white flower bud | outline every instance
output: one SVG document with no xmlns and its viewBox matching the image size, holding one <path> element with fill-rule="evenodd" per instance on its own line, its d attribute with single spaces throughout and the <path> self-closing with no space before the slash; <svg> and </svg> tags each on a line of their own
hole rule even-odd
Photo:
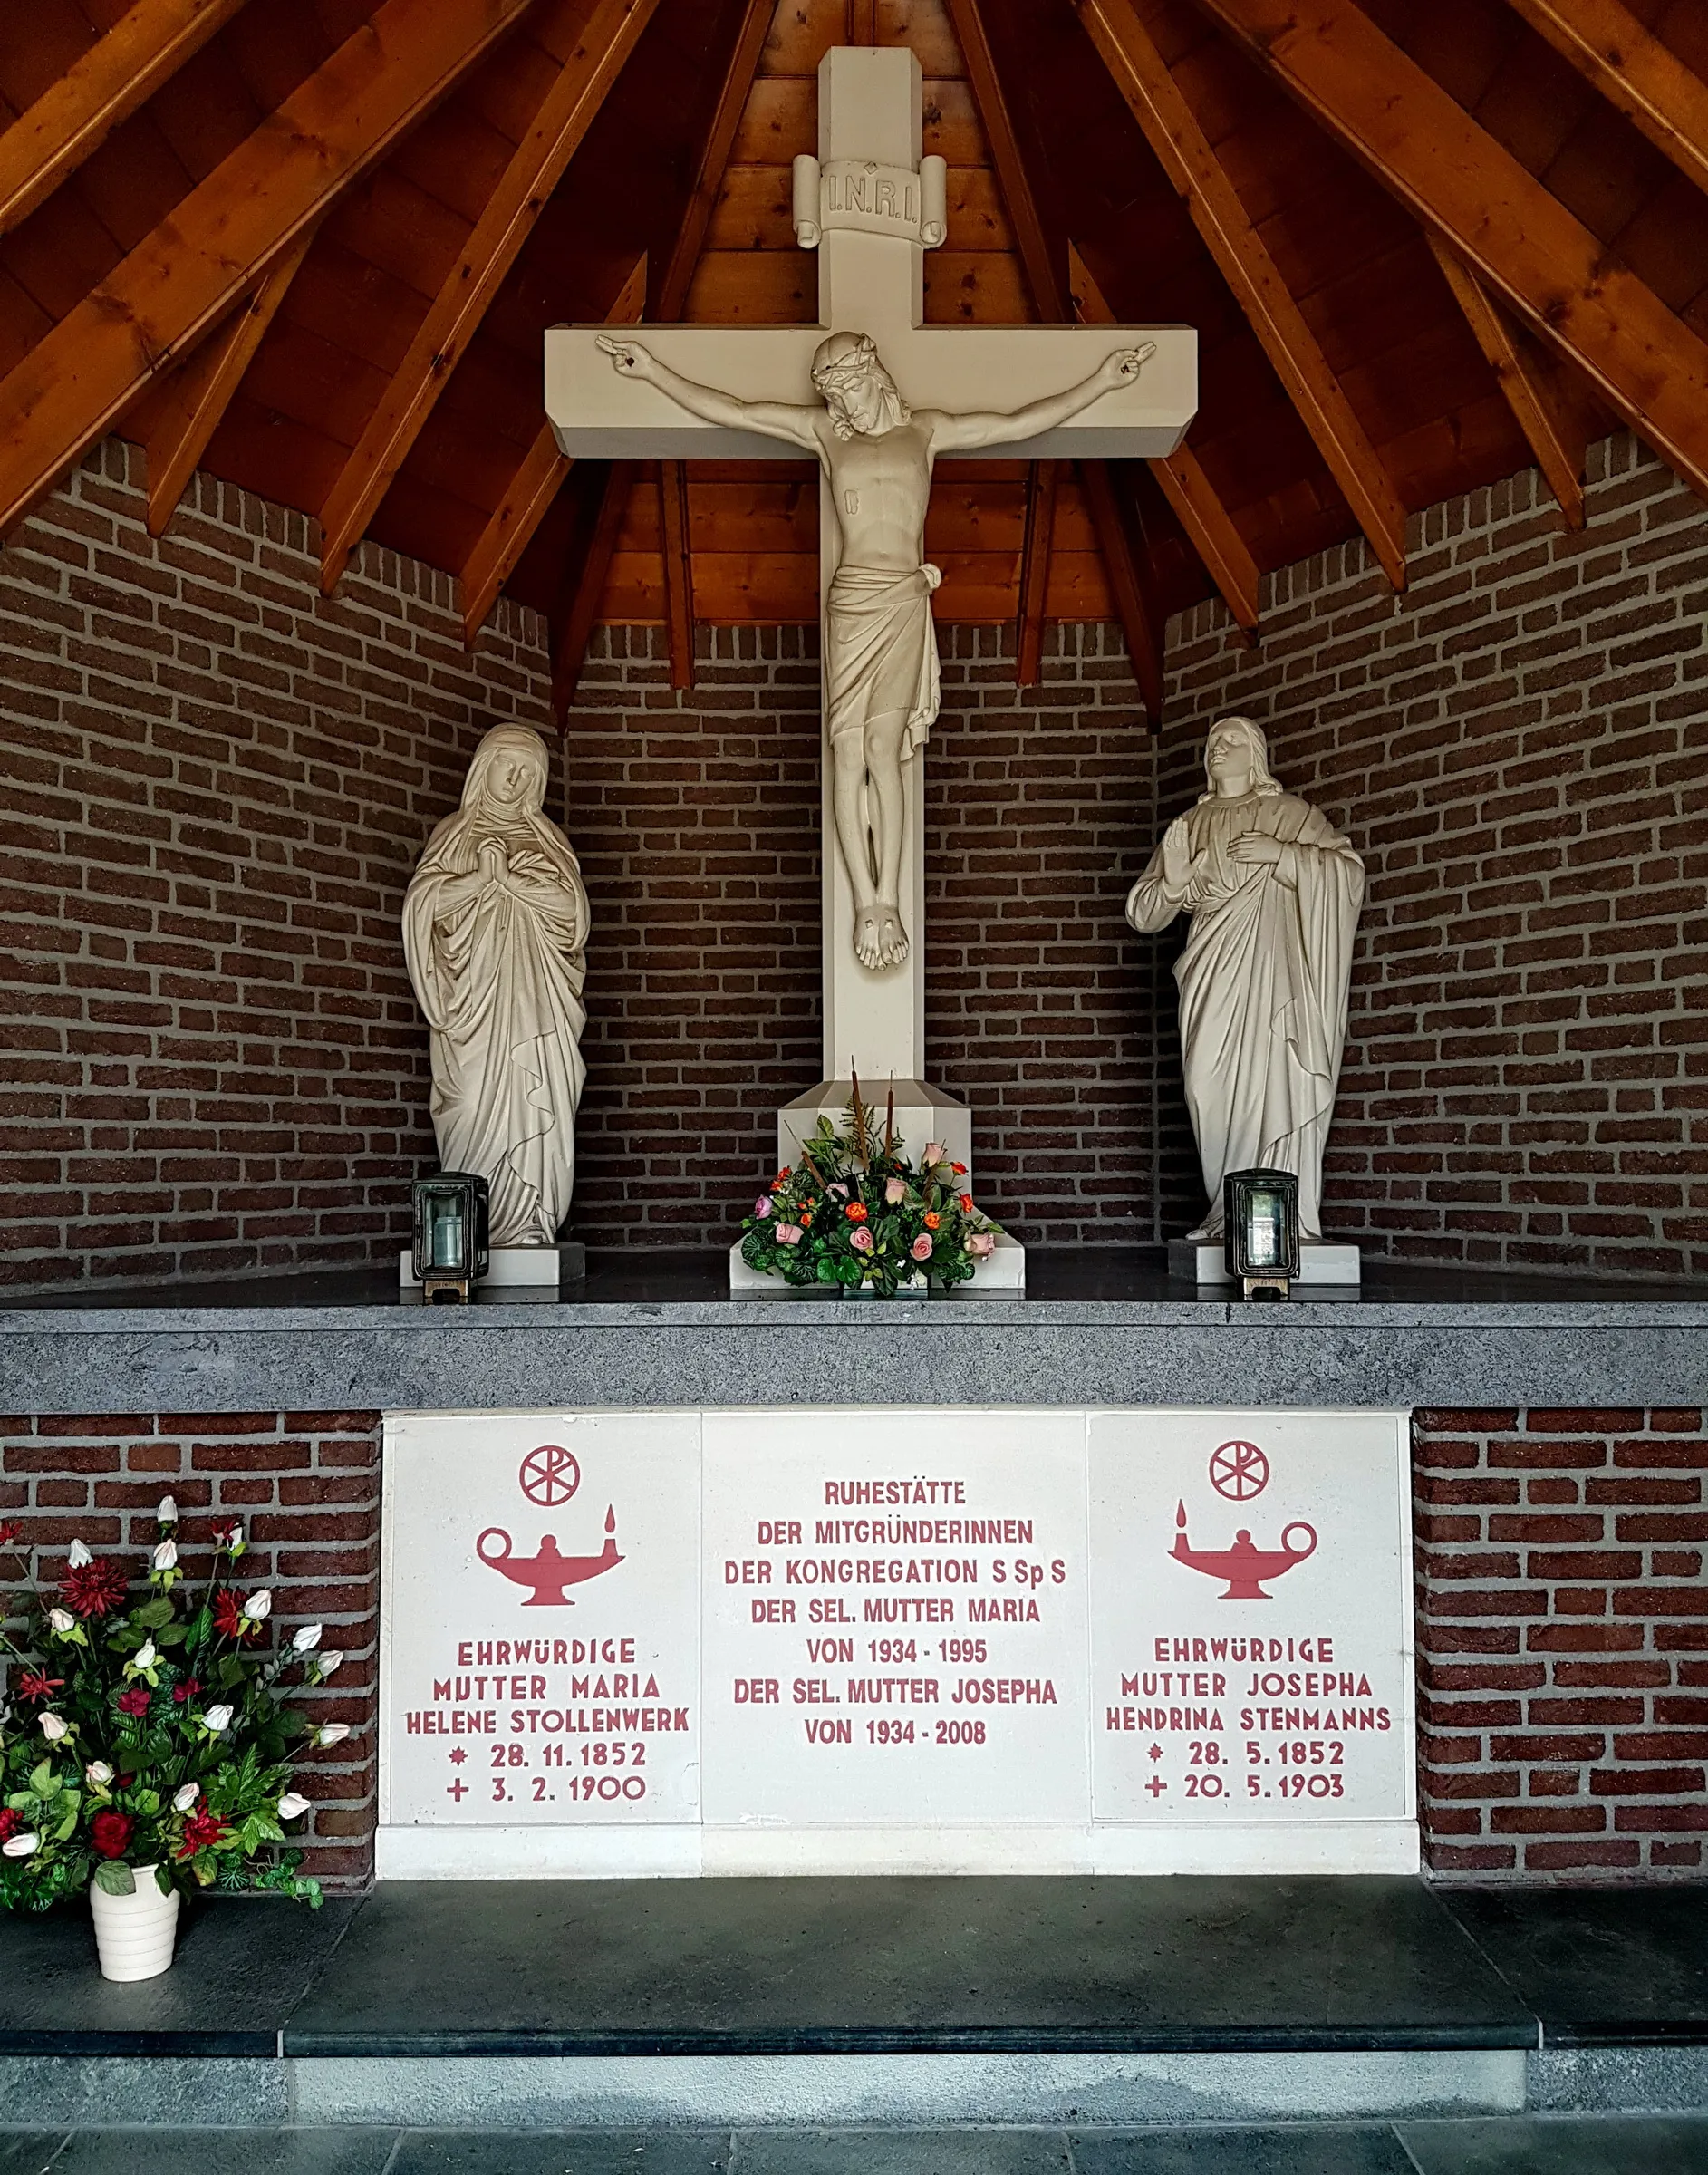
<svg viewBox="0 0 1708 2175">
<path fill-rule="evenodd" d="M 53 1630 L 63 1636 L 76 1629 L 76 1619 L 70 1611 L 61 1607 L 54 1607 L 48 1611 L 49 1621 Z"/>
<path fill-rule="evenodd" d="M 164 1572 L 176 1569 L 178 1564 L 178 1550 L 174 1541 L 169 1539 L 159 1542 L 152 1552 L 151 1563 L 154 1572 Z"/>
<path fill-rule="evenodd" d="M 132 1658 L 128 1669 L 131 1673 L 140 1673 L 157 1665 L 159 1657 L 152 1637 L 144 1641 Z"/>
<path fill-rule="evenodd" d="M 103 1761 L 97 1760 L 88 1764 L 84 1771 L 85 1780 L 92 1789 L 104 1790 L 112 1781 L 114 1772 L 111 1765 Z"/>
<path fill-rule="evenodd" d="M 319 1665 L 321 1680 L 324 1680 L 333 1675 L 342 1665 L 344 1658 L 343 1652 L 334 1650 L 321 1654 Z"/>
<path fill-rule="evenodd" d="M 351 1735 L 351 1726 L 344 1723 L 334 1723 L 321 1726 L 315 1733 L 314 1742 L 321 1747 L 331 1747 L 343 1742 Z"/>
<path fill-rule="evenodd" d="M 204 1726 L 212 1735 L 222 1735 L 232 1722 L 234 1709 L 230 1705 L 220 1703 L 207 1708 L 200 1717 Z"/>
<path fill-rule="evenodd" d="M 73 1539 L 69 1547 L 67 1560 L 70 1568 L 79 1568 L 88 1565 L 92 1560 L 92 1552 L 80 1539 Z"/>
<path fill-rule="evenodd" d="M 288 1792 L 281 1797 L 278 1805 L 278 1815 L 283 1822 L 297 1818 L 310 1809 L 310 1801 L 294 1792 Z"/>
<path fill-rule="evenodd" d="M 162 1497 L 157 1510 L 157 1522 L 163 1525 L 174 1524 L 178 1522 L 179 1514 L 175 1498 L 169 1494 Z"/>
<path fill-rule="evenodd" d="M 58 1744 L 71 1734 L 70 1726 L 62 1716 L 49 1710 L 42 1713 L 39 1718 L 42 1732 L 48 1744 Z"/>
<path fill-rule="evenodd" d="M 317 1623 L 298 1628 L 293 1638 L 293 1648 L 298 1655 L 311 1651 L 319 1646 L 323 1634 L 323 1627 Z"/>
<path fill-rule="evenodd" d="M 174 1810 L 181 1813 L 189 1812 L 196 1803 L 200 1794 L 199 1786 L 192 1781 L 181 1785 L 175 1793 L 172 1801 Z"/>
<path fill-rule="evenodd" d="M 242 1605 L 242 1614 L 248 1620 L 258 1623 L 264 1620 L 270 1615 L 272 1607 L 272 1595 L 265 1590 L 260 1590 L 246 1599 Z"/>
<path fill-rule="evenodd" d="M 33 1832 L 24 1832 L 12 1835 L 0 1848 L 5 1857 L 19 1859 L 29 1857 L 34 1853 L 40 1843 L 40 1836 Z"/>
</svg>

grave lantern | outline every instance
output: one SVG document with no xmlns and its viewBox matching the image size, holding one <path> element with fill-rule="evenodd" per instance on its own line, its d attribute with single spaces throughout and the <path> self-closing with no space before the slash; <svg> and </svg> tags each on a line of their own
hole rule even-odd
<svg viewBox="0 0 1708 2175">
<path fill-rule="evenodd" d="M 1260 1293 L 1288 1298 L 1291 1281 L 1300 1273 L 1300 1251 L 1298 1177 L 1290 1172 L 1260 1168 L 1229 1174 L 1224 1182 L 1225 1259 L 1230 1278 L 1240 1283 L 1246 1298 Z"/>
<path fill-rule="evenodd" d="M 413 1239 L 413 1273 L 429 1304 L 444 1297 L 468 1303 L 475 1282 L 488 1271 L 488 1185 L 484 1176 L 442 1172 L 412 1183 Z"/>
</svg>

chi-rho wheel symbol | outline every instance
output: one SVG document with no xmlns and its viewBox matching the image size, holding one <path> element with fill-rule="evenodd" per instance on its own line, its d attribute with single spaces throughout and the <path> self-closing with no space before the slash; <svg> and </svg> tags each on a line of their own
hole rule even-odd
<svg viewBox="0 0 1708 2175">
<path fill-rule="evenodd" d="M 1238 1502 L 1249 1501 L 1260 1494 L 1269 1479 L 1269 1465 L 1266 1455 L 1257 1445 L 1235 1440 L 1219 1446 L 1210 1460 L 1209 1474 L 1212 1484 L 1221 1496 Z"/>
<path fill-rule="evenodd" d="M 577 1461 L 569 1450 L 558 1445 L 545 1445 L 531 1450 L 521 1463 L 518 1478 L 523 1493 L 533 1503 L 546 1507 L 555 1507 L 569 1501 L 579 1486 L 580 1474 Z"/>
</svg>

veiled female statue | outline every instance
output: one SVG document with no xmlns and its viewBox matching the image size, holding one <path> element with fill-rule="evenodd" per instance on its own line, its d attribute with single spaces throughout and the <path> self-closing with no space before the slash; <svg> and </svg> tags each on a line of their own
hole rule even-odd
<svg viewBox="0 0 1708 2175">
<path fill-rule="evenodd" d="M 484 1176 L 490 1187 L 490 1240 L 493 1246 L 551 1246 L 570 1207 L 574 1169 L 574 1117 L 585 1071 L 578 1044 L 586 1019 L 582 1001 L 589 907 L 576 857 L 563 832 L 542 812 L 549 772 L 546 746 L 536 733 L 520 725 L 500 725 L 484 735 L 470 763 L 458 810 L 436 827 L 405 895 L 403 927 L 408 972 L 431 1031 L 431 1112 L 442 1168 Z"/>
<path fill-rule="evenodd" d="M 1223 1236 L 1222 1180 L 1230 1171 L 1276 1167 L 1298 1174 L 1301 1238 L 1321 1241 L 1321 1170 L 1346 1039 L 1350 958 L 1365 884 L 1361 858 L 1317 810 L 1284 789 L 1269 770 L 1265 736 L 1251 720 L 1230 716 L 1211 726 L 1204 752 L 1209 788 L 1187 814 L 1174 821 L 1127 898 L 1127 919 L 1139 932 L 1159 932 L 1182 912 L 1192 918 L 1191 934 L 1175 968 L 1186 1096 L 1211 1206 L 1192 1238 L 1216 1242 Z"/>
</svg>

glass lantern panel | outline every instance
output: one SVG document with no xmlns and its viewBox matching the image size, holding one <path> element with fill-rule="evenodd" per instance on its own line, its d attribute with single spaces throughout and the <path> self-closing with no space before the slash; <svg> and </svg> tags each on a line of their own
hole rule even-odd
<svg viewBox="0 0 1708 2175">
<path fill-rule="evenodd" d="M 1282 1259 L 1283 1205 L 1281 1196 L 1274 1192 L 1255 1190 L 1247 1196 L 1247 1243 L 1249 1261 L 1253 1268 L 1275 1266 Z"/>
<path fill-rule="evenodd" d="M 465 1260 L 464 1220 L 461 1201 L 454 1195 L 433 1195 L 429 1204 L 430 1226 L 430 1263 L 436 1269 L 459 1270 Z"/>
</svg>

